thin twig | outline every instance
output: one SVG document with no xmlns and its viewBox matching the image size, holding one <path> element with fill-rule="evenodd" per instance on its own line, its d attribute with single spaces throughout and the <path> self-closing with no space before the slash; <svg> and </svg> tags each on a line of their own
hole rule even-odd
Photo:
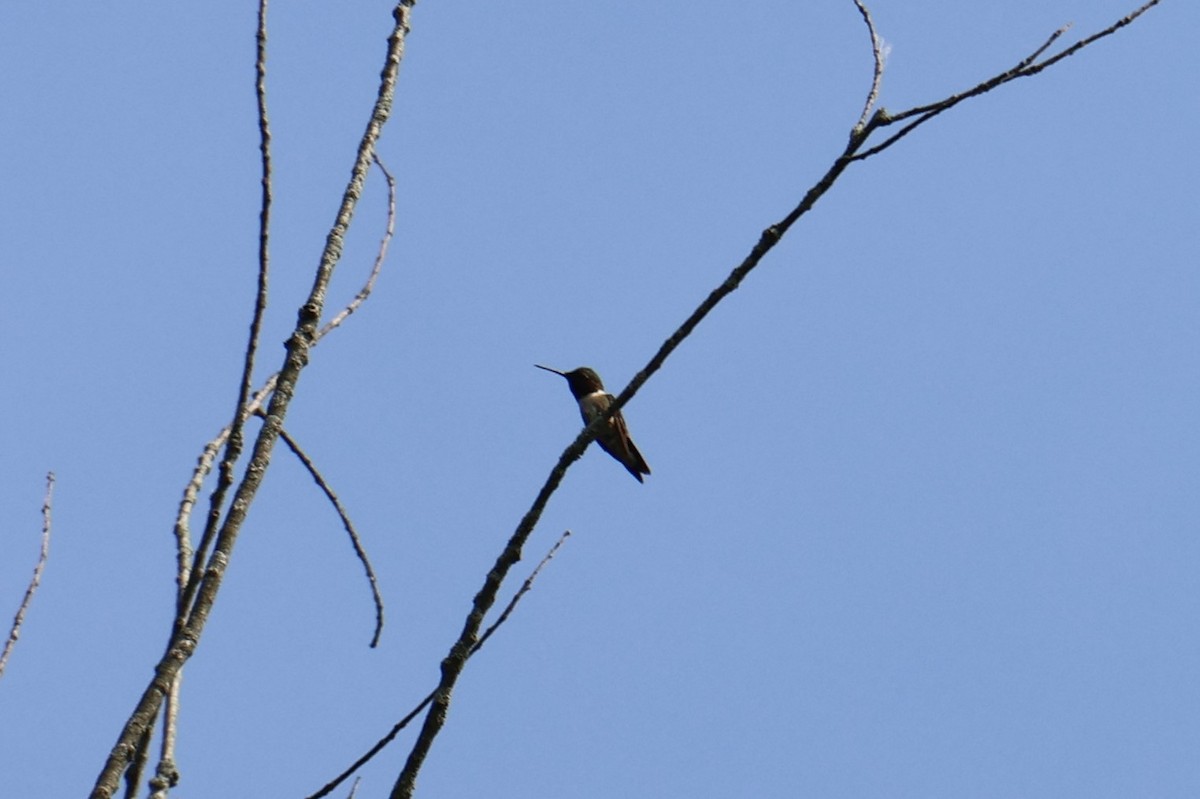
<svg viewBox="0 0 1200 799">
<path fill-rule="evenodd" d="M 180 671 L 171 684 L 171 689 L 164 701 L 163 714 L 163 739 L 161 743 L 160 758 L 154 775 L 149 782 L 150 792 L 148 799 L 166 799 L 170 790 L 178 784 L 181 777 L 175 759 L 177 741 L 178 721 L 182 676 Z"/>
<path fill-rule="evenodd" d="M 393 107 L 396 83 L 409 25 L 410 8 L 415 0 L 399 0 L 393 11 L 394 27 L 389 37 L 387 53 L 372 114 L 359 145 L 352 171 L 334 223 L 328 234 L 309 296 L 301 307 L 293 332 L 287 340 L 284 362 L 268 406 L 266 420 L 259 430 L 244 475 L 233 496 L 198 584 L 193 588 L 195 597 L 184 625 L 176 625 L 165 653 L 155 667 L 155 674 L 124 725 L 93 787 L 91 799 L 111 799 L 143 731 L 151 726 L 176 674 L 195 651 L 219 591 L 240 530 L 270 462 L 271 455 L 303 369 L 307 365 L 325 303 L 330 280 L 344 250 L 344 240 L 365 183 L 375 145 Z"/>
<path fill-rule="evenodd" d="M 1108 36 L 1131 23 L 1154 6 L 1158 4 L 1161 0 L 1149 0 L 1145 4 L 1107 28 L 1081 40 L 1057 55 L 1050 58 L 1040 64 L 1036 69 L 1040 71 L 1072 55 L 1087 46 L 1100 39 Z"/>
<path fill-rule="evenodd" d="M 27 611 L 38 588 L 48 559 L 48 551 L 51 533 L 51 516 L 55 476 L 53 472 L 48 472 L 46 478 L 46 486 L 42 506 L 43 522 L 39 554 L 31 577 L 15 615 L 3 650 L 0 654 L 0 677 L 2 677 L 7 663 L 19 637 Z"/>
<path fill-rule="evenodd" d="M 218 483 L 211 496 L 207 521 L 191 567 L 191 577 L 182 589 L 179 602 L 179 623 L 189 613 L 201 572 L 204 567 L 208 547 L 217 533 L 221 519 L 225 496 L 234 481 L 234 467 L 244 449 L 243 428 L 250 413 L 248 406 L 252 389 L 255 359 L 261 338 L 262 323 L 268 303 L 270 222 L 273 199 L 272 178 L 271 133 L 267 108 L 266 83 L 267 35 L 267 0 L 260 0 L 256 36 L 255 86 L 260 139 L 261 187 L 257 283 L 255 301 L 234 414 L 231 423 L 224 456 L 218 468 Z"/>
<path fill-rule="evenodd" d="M 394 740 L 396 736 L 432 702 L 435 692 L 431 692 L 406 715 L 392 727 L 390 731 L 344 771 L 307 799 L 319 799 L 329 794 Z M 530 589 L 542 570 L 556 554 L 571 533 L 566 530 L 533 570 L 496 620 L 482 635 L 472 650 L 471 656 L 477 653 L 496 630 L 506 622 L 519 602 Z"/>
<path fill-rule="evenodd" d="M 860 128 L 866 125 L 879 96 L 884 70 L 884 57 L 882 41 L 877 32 L 870 11 L 862 0 L 853 0 L 861 15 L 867 27 L 871 39 L 874 64 L 872 82 L 865 101 L 864 108 L 856 127 Z"/>
<path fill-rule="evenodd" d="M 371 294 L 386 258 L 390 243 L 394 235 L 396 215 L 397 192 L 395 179 L 380 158 L 377 153 L 372 153 L 373 161 L 383 174 L 387 185 L 388 194 L 387 215 L 384 235 L 380 243 L 372 268 L 366 281 L 355 297 L 336 315 L 320 329 L 317 335 L 318 340 L 337 328 L 344 320 L 356 311 Z"/>
<path fill-rule="evenodd" d="M 1068 23 L 1054 32 L 1049 36 L 1044 44 L 1020 62 L 1016 68 L 1018 71 L 1026 68 L 1031 64 L 1055 43 L 1063 35 L 1070 29 L 1072 23 Z"/>
<path fill-rule="evenodd" d="M 178 631 L 186 622 L 209 550 L 218 529 L 225 497 L 234 479 L 234 468 L 244 448 L 243 430 L 246 420 L 263 394 L 252 396 L 254 363 L 262 334 L 262 327 L 268 300 L 270 261 L 269 249 L 271 214 L 273 202 L 272 138 L 267 106 L 266 72 L 267 54 L 267 16 L 268 0 L 259 0 L 256 37 L 255 84 L 260 140 L 261 187 L 257 281 L 255 301 L 234 415 L 225 435 L 225 454 L 220 464 L 218 484 L 210 496 L 209 511 L 199 545 L 194 551 L 190 543 L 189 518 L 203 479 L 193 480 L 196 484 L 194 496 L 187 491 L 175 527 L 177 543 L 177 596 L 175 624 Z M 177 671 L 164 708 L 164 728 L 158 764 L 152 784 L 155 799 L 163 799 L 178 780 L 175 753 L 180 696 Z M 200 460 L 199 473 L 206 474 L 220 447 L 216 444 L 208 446 Z M 147 738 L 153 727 L 152 720 L 142 738 Z"/>
<path fill-rule="evenodd" d="M 535 581 L 543 569 L 555 556 L 560 548 L 571 534 L 571 530 L 565 530 L 547 553 L 536 566 L 494 622 L 482 634 L 472 650 L 472 656 L 482 649 L 486 642 L 500 626 L 505 623 L 526 593 L 531 590 Z"/>
<path fill-rule="evenodd" d="M 328 795 L 380 752 L 423 711 L 432 703 L 436 689 L 430 693 L 396 724 L 392 727 L 390 731 L 344 771 L 316 792 L 306 799 L 320 799 Z"/>
<path fill-rule="evenodd" d="M 378 644 L 382 632 L 384 621 L 383 600 L 378 588 L 378 583 L 375 572 L 347 511 L 336 494 L 329 485 L 312 460 L 286 430 L 281 429 L 280 437 L 302 463 L 334 507 L 344 526 L 356 555 L 364 567 L 372 594 L 376 613 L 376 624 L 370 647 L 375 648 Z"/>
</svg>

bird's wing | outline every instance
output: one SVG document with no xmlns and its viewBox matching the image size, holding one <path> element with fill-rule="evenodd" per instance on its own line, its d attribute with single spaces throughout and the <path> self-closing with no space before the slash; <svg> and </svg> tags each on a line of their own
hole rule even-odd
<svg viewBox="0 0 1200 799">
<path fill-rule="evenodd" d="M 619 410 L 611 419 L 619 434 L 618 440 L 628 457 L 630 463 L 637 467 L 639 471 L 649 475 L 651 471 L 629 434 L 627 426 L 622 414 Z"/>
</svg>

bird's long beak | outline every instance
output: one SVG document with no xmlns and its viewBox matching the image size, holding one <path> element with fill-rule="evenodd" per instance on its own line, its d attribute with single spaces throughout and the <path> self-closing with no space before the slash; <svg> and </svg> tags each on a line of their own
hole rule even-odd
<svg viewBox="0 0 1200 799">
<path fill-rule="evenodd" d="M 535 367 L 566 377 L 565 373 L 555 369 L 541 365 L 535 363 Z"/>
</svg>

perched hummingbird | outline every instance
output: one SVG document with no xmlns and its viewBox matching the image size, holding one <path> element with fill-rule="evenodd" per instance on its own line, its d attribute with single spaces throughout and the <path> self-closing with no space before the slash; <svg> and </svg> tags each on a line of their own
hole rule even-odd
<svg viewBox="0 0 1200 799">
<path fill-rule="evenodd" d="M 565 372 L 535 364 L 539 368 L 561 375 L 567 380 L 571 391 L 578 403 L 583 421 L 587 425 L 604 413 L 614 400 L 613 396 L 605 392 L 601 379 L 595 371 L 586 367 L 581 367 L 569 372 Z M 617 411 L 599 431 L 597 441 L 602 449 L 618 461 L 640 482 L 644 482 L 642 475 L 652 473 L 631 438 L 621 412 Z"/>
</svg>

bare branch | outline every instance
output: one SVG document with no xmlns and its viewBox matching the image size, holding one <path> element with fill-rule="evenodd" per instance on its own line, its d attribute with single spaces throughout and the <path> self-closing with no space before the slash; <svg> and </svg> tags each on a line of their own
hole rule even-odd
<svg viewBox="0 0 1200 799">
<path fill-rule="evenodd" d="M 1051 34 L 1044 44 L 1019 63 L 1016 68 L 1018 70 L 1025 69 L 1039 57 L 1070 29 L 1072 23 L 1068 23 Z"/>
<path fill-rule="evenodd" d="M 48 472 L 46 478 L 46 486 L 42 507 L 43 523 L 39 553 L 31 579 L 27 586 L 22 600 L 16 612 L 4 647 L 0 655 L 0 677 L 2 677 L 7 663 L 19 637 L 26 613 L 39 586 L 48 558 L 48 550 L 51 532 L 51 514 L 55 476 L 53 472 Z"/>
<path fill-rule="evenodd" d="M 164 701 L 163 714 L 163 734 L 160 749 L 160 757 L 155 772 L 149 783 L 151 791 L 148 799 L 166 799 L 170 790 L 178 784 L 181 778 L 175 759 L 181 686 L 183 676 L 181 671 L 171 683 L 171 689 Z"/>
<path fill-rule="evenodd" d="M 390 243 L 394 235 L 396 215 L 396 180 L 376 153 L 372 153 L 373 161 L 383 174 L 388 188 L 388 197 L 387 216 L 384 235 L 380 243 L 372 268 L 366 281 L 355 297 L 317 333 L 317 341 L 339 326 L 348 317 L 356 311 L 371 294 L 386 257 Z"/>
<path fill-rule="evenodd" d="M 342 521 L 343 525 L 349 536 L 352 546 L 366 573 L 372 594 L 376 612 L 376 624 L 370 647 L 375 648 L 378 644 L 382 631 L 384 620 L 383 601 L 379 591 L 377 578 L 360 538 L 346 509 L 314 463 L 286 430 L 281 429 L 280 434 L 281 438 L 302 463 L 334 507 Z"/>
<path fill-rule="evenodd" d="M 327 784 L 305 799 L 320 799 L 328 795 L 393 741 L 398 734 L 403 730 L 423 711 L 432 703 L 435 692 L 431 692 L 407 714 L 382 738 L 342 773 L 337 776 Z"/>
<path fill-rule="evenodd" d="M 1158 4 L 1161 0 L 1151 0 L 1105 29 L 1081 40 L 1057 55 L 1050 58 L 1036 66 L 1036 71 L 1040 71 L 1074 54 L 1083 48 L 1102 38 L 1109 36 L 1131 23 L 1154 6 Z"/>
</svg>

